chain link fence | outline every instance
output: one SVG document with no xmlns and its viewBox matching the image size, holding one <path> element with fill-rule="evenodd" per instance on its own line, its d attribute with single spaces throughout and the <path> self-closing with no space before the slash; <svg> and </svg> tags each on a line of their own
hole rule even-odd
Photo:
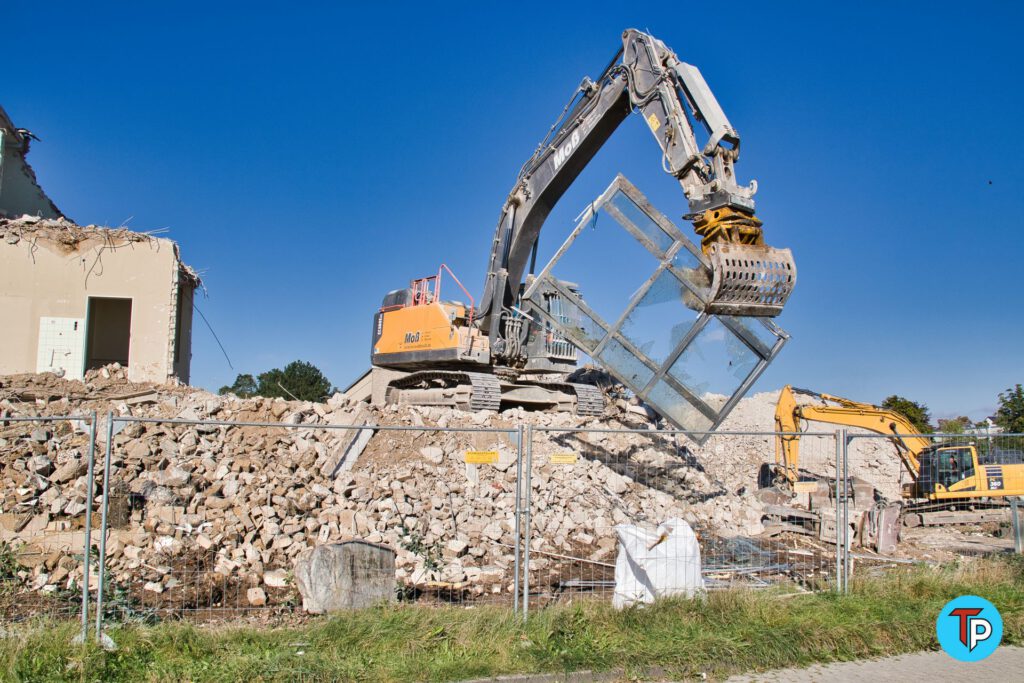
<svg viewBox="0 0 1024 683">
<path fill-rule="evenodd" d="M 454 604 L 511 603 L 515 570 L 515 495 L 521 438 L 520 429 L 407 427 L 367 425 L 319 425 L 113 417 L 103 471 L 103 521 L 99 557 L 102 589 L 97 600 L 102 619 L 171 618 L 202 620 L 257 615 L 264 618 L 304 609 L 316 613 L 392 601 Z M 333 546 L 332 553 L 311 553 L 314 546 Z"/>
<path fill-rule="evenodd" d="M 90 563 L 84 561 L 98 518 L 92 514 L 97 503 L 95 479 L 96 414 L 85 415 L 29 416 L 0 415 L 0 444 L 7 483 L 0 511 L 0 623 L 15 623 L 42 616 L 54 619 L 81 618 L 85 624 L 89 587 L 95 588 L 95 575 L 89 575 Z"/>
<path fill-rule="evenodd" d="M 1003 433 L 983 428 L 960 434 L 847 434 L 847 458 L 854 492 L 848 505 L 851 531 L 862 551 L 847 558 L 847 572 L 852 572 L 855 563 L 868 568 L 896 561 L 948 562 L 963 557 L 1021 551 L 1019 507 L 1024 495 L 1024 435 Z"/>
<path fill-rule="evenodd" d="M 83 631 L 122 621 L 253 619 L 258 623 L 391 601 L 424 605 L 500 605 L 522 612 L 572 600 L 597 599 L 626 604 L 644 598 L 641 578 L 677 590 L 768 589 L 790 592 L 846 589 L 851 573 L 902 563 L 1020 549 L 1020 525 L 1010 504 L 1024 492 L 1024 436 L 999 434 L 882 436 L 839 431 L 784 434 L 769 432 L 709 432 L 698 444 L 677 431 L 539 427 L 514 423 L 488 427 L 264 422 L 145 418 L 110 414 L 99 419 L 94 415 L 0 416 L 0 440 L 6 486 L 0 518 L 0 622 L 13 623 L 35 617 L 82 620 Z M 896 442 L 915 437 L 929 444 L 914 470 Z M 800 439 L 798 463 L 776 455 L 784 438 Z"/>
<path fill-rule="evenodd" d="M 628 604 L 639 598 L 628 591 L 644 592 L 644 587 L 616 590 L 616 576 L 643 575 L 654 584 L 669 586 L 694 566 L 701 589 L 785 587 L 792 590 L 817 590 L 835 586 L 837 568 L 836 481 L 836 442 L 834 433 L 802 434 L 804 471 L 818 473 L 816 487 L 794 497 L 780 482 L 765 481 L 765 471 L 775 469 L 765 456 L 774 448 L 775 433 L 709 433 L 701 446 L 674 431 L 594 429 L 529 428 L 524 506 L 523 603 L 525 609 L 586 597 L 615 600 L 616 604 Z M 674 520 L 683 520 L 696 534 L 690 543 L 677 543 L 668 534 Z M 638 549 L 626 562 L 620 550 L 631 543 Z"/>
</svg>

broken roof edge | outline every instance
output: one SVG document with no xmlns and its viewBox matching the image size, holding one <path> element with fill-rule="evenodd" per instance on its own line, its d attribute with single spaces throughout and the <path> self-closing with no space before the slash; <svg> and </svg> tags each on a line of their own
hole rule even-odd
<svg viewBox="0 0 1024 683">
<path fill-rule="evenodd" d="M 34 188 L 38 195 L 37 200 L 43 202 L 40 210 L 44 212 L 47 208 L 57 217 L 66 217 L 64 213 L 60 210 L 46 192 L 42 189 L 34 170 L 28 161 L 27 157 L 32 139 L 38 139 L 28 129 L 16 127 L 5 110 L 0 105 L 0 150 L 0 160 L 5 152 L 9 150 L 16 154 L 22 166 L 21 170 Z"/>
<path fill-rule="evenodd" d="M 69 250 L 77 250 L 82 243 L 97 239 L 103 242 L 103 248 L 115 248 L 130 243 L 144 242 L 161 244 L 165 243 L 170 246 L 181 273 L 194 288 L 201 288 L 204 284 L 195 269 L 183 262 L 180 253 L 180 245 L 175 241 L 165 237 L 159 237 L 154 234 L 161 231 L 138 232 L 125 227 L 112 228 L 93 224 L 82 226 L 65 217 L 49 218 L 27 215 L 11 217 L 0 210 L 0 237 L 7 237 L 7 243 L 15 244 L 23 238 L 35 242 L 44 241 L 60 245 Z"/>
</svg>

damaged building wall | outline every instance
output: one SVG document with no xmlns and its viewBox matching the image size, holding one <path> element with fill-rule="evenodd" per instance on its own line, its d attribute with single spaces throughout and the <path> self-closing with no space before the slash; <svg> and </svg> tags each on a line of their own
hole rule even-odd
<svg viewBox="0 0 1024 683">
<path fill-rule="evenodd" d="M 192 341 L 192 326 L 195 288 L 198 282 L 191 272 L 184 268 L 178 268 L 176 275 L 174 306 L 174 317 L 169 316 L 169 337 L 172 341 L 168 353 L 173 376 L 183 383 L 188 384 L 190 377 L 191 345 Z"/>
<path fill-rule="evenodd" d="M 62 215 L 55 205 L 39 186 L 33 171 L 25 159 L 32 137 L 29 131 L 15 127 L 1 106 L 0 108 L 0 208 L 8 215 L 14 216 L 23 214 L 48 218 L 56 218 Z"/>
<path fill-rule="evenodd" d="M 0 333 L 0 374 L 54 372 L 69 379 L 82 378 L 86 370 L 117 362 L 127 367 L 129 380 L 150 382 L 189 381 L 191 354 L 191 331 L 194 291 L 200 279 L 180 261 L 178 247 L 173 241 L 127 230 L 77 225 L 64 216 L 41 188 L 26 157 L 33 134 L 15 126 L 0 107 Z"/>
<path fill-rule="evenodd" d="M 0 331 L 0 374 L 53 371 L 67 378 L 82 378 L 85 370 L 114 362 L 126 364 L 130 381 L 166 382 L 176 380 L 188 383 L 191 354 L 192 300 L 198 280 L 179 260 L 177 245 L 172 241 L 123 230 L 76 226 L 65 219 L 0 219 Z"/>
</svg>

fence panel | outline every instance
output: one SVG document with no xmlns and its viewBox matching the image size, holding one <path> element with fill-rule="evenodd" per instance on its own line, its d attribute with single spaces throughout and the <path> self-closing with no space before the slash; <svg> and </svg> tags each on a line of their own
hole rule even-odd
<svg viewBox="0 0 1024 683">
<path fill-rule="evenodd" d="M 515 564 L 515 493 L 521 441 L 519 428 L 443 428 L 384 425 L 341 425 L 183 420 L 114 417 L 125 428 L 112 439 L 104 479 L 108 491 L 103 539 L 103 619 L 182 618 L 200 620 L 257 615 L 262 618 L 296 611 L 303 603 L 298 584 L 306 585 L 310 611 L 342 606 L 359 607 L 383 600 L 455 604 L 512 603 Z M 359 580 L 334 592 L 321 590 L 342 567 Z M 310 556 L 312 547 L 337 544 L 343 548 Z"/>
<path fill-rule="evenodd" d="M 532 605 L 540 605 L 587 596 L 610 599 L 614 593 L 621 527 L 633 526 L 650 535 L 646 555 L 669 554 L 659 566 L 673 565 L 676 571 L 698 558 L 672 556 L 685 546 L 657 550 L 660 524 L 677 517 L 691 525 L 698 538 L 704 586 L 709 589 L 785 587 L 792 590 L 815 590 L 834 587 L 836 572 L 836 441 L 833 433 L 802 435 L 801 478 L 808 483 L 765 489 L 773 484 L 774 433 L 711 433 L 700 446 L 679 433 L 664 431 L 539 428 L 531 430 L 527 461 L 529 503 L 525 512 L 528 542 L 524 549 L 526 592 Z M 618 602 L 629 602 L 629 596 L 619 596 Z M 671 581 L 676 577 L 662 576 L 655 579 Z"/>
<path fill-rule="evenodd" d="M 0 448 L 2 452 L 3 501 L 0 510 L 0 623 L 7 624 L 41 616 L 58 619 L 85 618 L 83 610 L 88 598 L 87 584 L 95 589 L 95 578 L 87 576 L 88 566 L 84 562 L 92 531 L 99 521 L 92 513 L 96 496 L 94 476 L 96 415 L 14 416 L 0 415 Z"/>
<path fill-rule="evenodd" d="M 947 562 L 963 557 L 1014 551 L 1015 543 L 1010 501 L 1024 495 L 1024 434 L 1004 434 L 995 429 L 970 429 L 964 434 L 915 434 L 883 435 L 857 432 L 849 435 L 849 472 L 854 491 L 850 504 L 850 522 L 856 536 L 857 552 L 851 556 L 851 571 L 867 571 L 893 563 L 918 561 Z"/>
</svg>

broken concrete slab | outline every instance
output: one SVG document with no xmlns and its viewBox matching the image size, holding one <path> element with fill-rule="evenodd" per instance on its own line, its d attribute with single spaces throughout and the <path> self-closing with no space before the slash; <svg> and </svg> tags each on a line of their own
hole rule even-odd
<svg viewBox="0 0 1024 683">
<path fill-rule="evenodd" d="M 341 543 L 317 546 L 302 552 L 295 560 L 294 571 L 297 586 L 303 600 L 303 607 L 308 613 L 321 614 L 350 609 L 356 609 L 396 600 L 395 586 L 395 552 L 386 546 L 359 540 L 353 540 Z"/>
</svg>

